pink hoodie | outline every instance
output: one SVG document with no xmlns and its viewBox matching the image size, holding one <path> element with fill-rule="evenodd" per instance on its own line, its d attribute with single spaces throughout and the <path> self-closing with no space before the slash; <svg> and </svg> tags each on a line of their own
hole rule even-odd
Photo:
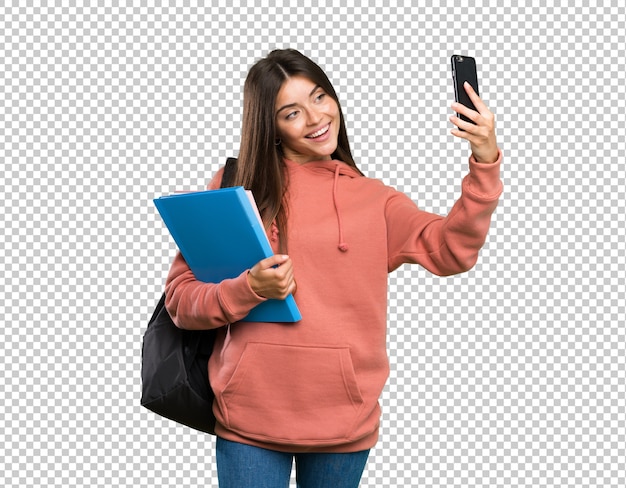
<svg viewBox="0 0 626 488">
<path fill-rule="evenodd" d="M 289 174 L 288 209 L 289 249 L 298 288 L 295 297 L 303 318 L 295 324 L 237 322 L 262 300 L 250 287 L 245 274 L 218 284 L 197 282 L 180 253 L 174 260 L 166 283 L 166 306 L 178 327 L 193 329 L 220 328 L 209 367 L 211 383 L 216 396 L 217 435 L 230 440 L 286 452 L 351 452 L 374 447 L 378 437 L 380 411 L 378 400 L 390 372 L 386 347 L 387 274 L 404 263 L 416 263 L 441 276 L 467 271 L 475 264 L 503 187 L 498 175 L 502 157 L 494 164 L 480 164 L 470 158 L 470 172 L 463 181 L 462 194 L 446 218 L 422 211 L 407 196 L 373 179 L 364 177 L 340 161 L 325 161 L 302 164 L 286 161 Z M 222 169 L 208 186 L 216 189 L 221 182 Z M 275 227 L 268 234 L 275 249 L 278 245 Z"/>
</svg>

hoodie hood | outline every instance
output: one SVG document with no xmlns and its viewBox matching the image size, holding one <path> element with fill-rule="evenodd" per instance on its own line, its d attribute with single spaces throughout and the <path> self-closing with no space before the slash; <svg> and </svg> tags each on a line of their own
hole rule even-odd
<svg viewBox="0 0 626 488">
<path fill-rule="evenodd" d="M 334 174 L 338 171 L 340 176 L 348 176 L 353 178 L 362 176 L 356 169 L 339 160 L 329 160 L 315 161 L 304 163 L 298 163 L 291 160 L 284 159 L 288 166 L 295 167 L 299 167 L 320 174 Z"/>
<path fill-rule="evenodd" d="M 330 160 L 316 161 L 305 163 L 297 163 L 291 160 L 285 159 L 288 166 L 295 167 L 299 167 L 311 172 L 322 175 L 326 174 L 333 179 L 332 196 L 338 227 L 338 241 L 337 248 L 342 252 L 347 252 L 349 249 L 349 245 L 345 237 L 341 211 L 340 184 L 340 176 L 354 178 L 362 176 L 356 169 L 339 160 Z"/>
</svg>

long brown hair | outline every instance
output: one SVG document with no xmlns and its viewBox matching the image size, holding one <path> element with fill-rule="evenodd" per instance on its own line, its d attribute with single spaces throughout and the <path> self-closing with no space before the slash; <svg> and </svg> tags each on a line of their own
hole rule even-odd
<svg viewBox="0 0 626 488">
<path fill-rule="evenodd" d="M 279 231 L 281 252 L 287 252 L 287 209 L 283 198 L 288 188 L 284 160 L 281 146 L 276 144 L 277 136 L 275 106 L 277 95 L 284 82 L 289 78 L 295 76 L 303 76 L 320 86 L 325 93 L 334 99 L 339 107 L 340 123 L 337 148 L 331 158 L 340 160 L 354 168 L 360 173 L 353 159 L 345 126 L 344 118 L 336 92 L 323 70 L 314 62 L 296 50 L 275 50 L 252 66 L 245 81 L 243 115 L 240 148 L 237 167 L 233 185 L 252 190 L 267 229 L 275 221 Z"/>
</svg>

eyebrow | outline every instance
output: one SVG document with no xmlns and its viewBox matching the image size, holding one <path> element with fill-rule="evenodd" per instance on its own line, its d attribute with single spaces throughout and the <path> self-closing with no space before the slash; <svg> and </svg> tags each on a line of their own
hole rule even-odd
<svg viewBox="0 0 626 488">
<path fill-rule="evenodd" d="M 297 103 L 292 103 L 283 106 L 275 112 L 278 114 L 285 109 L 293 107 L 297 105 Z M 322 87 L 320 85 L 316 85 L 310 93 L 309 96 L 310 97 L 319 89 Z"/>
</svg>

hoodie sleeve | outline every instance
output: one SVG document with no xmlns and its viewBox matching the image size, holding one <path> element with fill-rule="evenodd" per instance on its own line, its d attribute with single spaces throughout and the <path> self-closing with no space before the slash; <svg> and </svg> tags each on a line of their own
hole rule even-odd
<svg viewBox="0 0 626 488">
<path fill-rule="evenodd" d="M 491 220 L 491 216 L 497 205 L 499 197 L 502 192 L 502 183 L 500 179 L 500 168 L 502 157 L 501 151 L 497 162 L 492 164 L 477 163 L 472 156 L 469 160 L 470 173 L 464 178 L 462 185 L 462 194 L 446 217 L 437 215 L 420 210 L 410 198 L 400 192 L 394 192 L 387 202 L 386 211 L 388 242 L 388 268 L 390 272 L 404 263 L 418 263 L 434 274 L 445 276 L 467 271 L 475 265 L 479 252 L 485 241 Z"/>
<path fill-rule="evenodd" d="M 257 305 L 265 300 L 252 290 L 247 279 L 247 270 L 237 277 L 225 280 L 219 283 L 206 283 L 198 281 L 193 274 L 180 252 L 178 252 L 171 266 L 165 287 L 166 299 L 165 305 L 173 321 L 179 328 L 188 329 L 207 329 L 216 328 L 242 319 Z"/>
<path fill-rule="evenodd" d="M 265 300 L 252 290 L 247 279 L 247 270 L 237 277 L 225 280 L 219 283 L 205 283 L 197 280 L 180 252 L 178 252 L 170 268 L 165 287 L 166 299 L 165 306 L 177 327 L 185 329 L 206 329 L 217 328 L 242 319 L 257 305 Z M 223 171 L 221 169 L 209 184 L 208 189 L 219 188 Z"/>
</svg>

